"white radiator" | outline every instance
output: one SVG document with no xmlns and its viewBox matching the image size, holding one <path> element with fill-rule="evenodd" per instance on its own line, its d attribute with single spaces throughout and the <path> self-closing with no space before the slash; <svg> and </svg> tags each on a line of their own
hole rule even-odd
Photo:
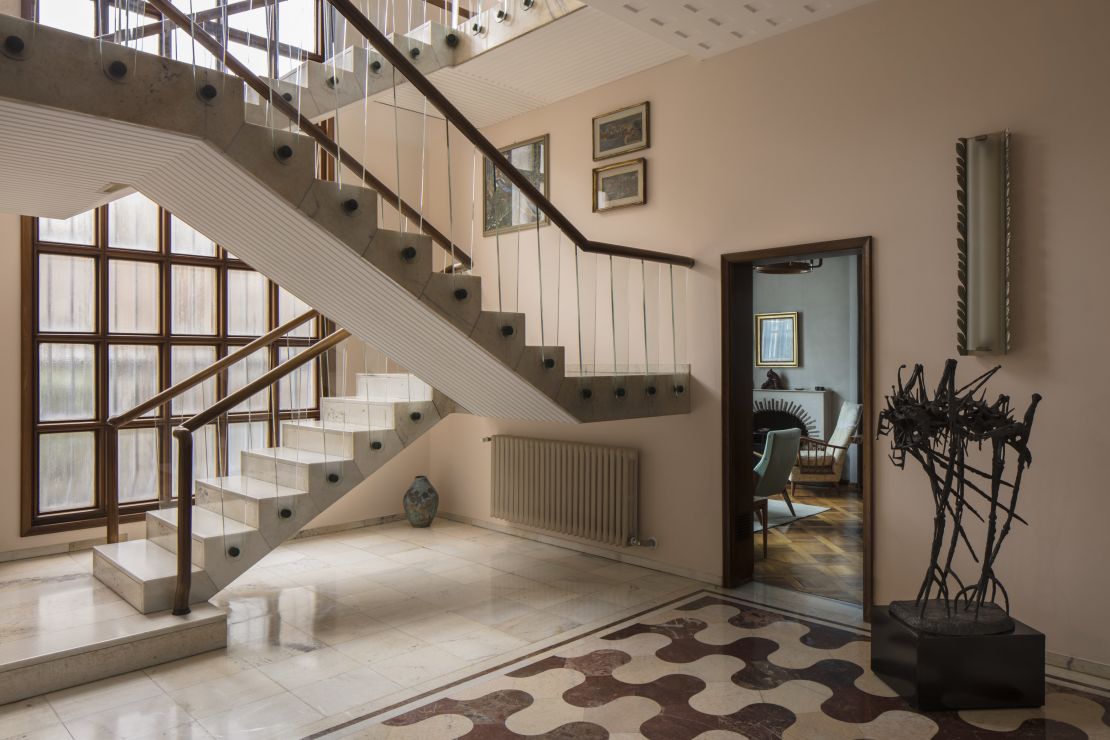
<svg viewBox="0 0 1110 740">
<path fill-rule="evenodd" d="M 562 441 L 499 435 L 492 437 L 492 493 L 491 516 L 530 527 L 611 545 L 624 546 L 637 543 L 639 493 L 638 450 Z"/>
</svg>

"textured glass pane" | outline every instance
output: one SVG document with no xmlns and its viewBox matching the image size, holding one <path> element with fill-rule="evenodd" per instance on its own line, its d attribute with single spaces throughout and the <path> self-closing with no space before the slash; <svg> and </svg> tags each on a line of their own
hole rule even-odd
<svg viewBox="0 0 1110 740">
<path fill-rule="evenodd" d="M 157 205 L 138 192 L 108 204 L 108 242 L 111 247 L 151 251 L 158 251 L 159 247 L 158 236 L 159 232 L 158 225 L 159 211 Z"/>
<path fill-rule="evenodd" d="M 158 497 L 159 476 L 158 471 L 158 429 L 122 429 L 118 435 L 118 481 L 119 499 L 121 503 L 152 500 Z"/>
<path fill-rule="evenodd" d="M 269 368 L 269 351 L 266 347 L 255 352 L 231 366 L 228 370 L 228 393 L 233 393 L 243 387 L 248 383 L 264 374 Z M 242 403 L 232 409 L 232 413 L 259 412 L 266 412 L 269 408 L 269 389 L 263 389 Z M 229 353 L 235 352 L 239 348 L 231 347 Z"/>
<path fill-rule="evenodd" d="M 214 241 L 206 237 L 181 220 L 171 216 L 170 246 L 172 253 L 213 257 L 216 253 L 216 246 Z"/>
<path fill-rule="evenodd" d="M 278 325 L 283 324 L 312 309 L 309 305 L 279 286 L 278 293 Z M 314 337 L 316 332 L 316 321 L 309 321 L 296 328 L 289 336 L 298 337 Z"/>
<path fill-rule="evenodd" d="M 87 420 L 95 417 L 95 346 L 87 344 L 42 344 L 39 348 L 39 417 L 42 421 Z"/>
<path fill-rule="evenodd" d="M 60 219 L 38 218 L 39 241 L 79 245 L 93 245 L 95 241 L 95 211 L 88 211 L 68 219 Z"/>
<path fill-rule="evenodd" d="M 283 410 L 315 408 L 316 362 L 308 362 L 279 381 L 279 408 Z M 279 363 L 300 353 L 305 349 L 298 347 L 279 347 L 278 352 Z"/>
<path fill-rule="evenodd" d="M 193 480 L 220 476 L 217 464 L 216 450 L 218 433 L 215 425 L 208 425 L 193 434 Z M 171 496 L 176 498 L 178 489 L 179 470 L 178 441 L 175 436 L 171 442 L 171 456 L 173 488 Z"/>
<path fill-rule="evenodd" d="M 176 384 L 214 363 L 216 359 L 216 348 L 211 346 L 174 346 L 171 351 L 171 384 Z M 196 414 L 216 402 L 216 389 L 215 376 L 177 396 L 171 403 L 173 415 Z"/>
<path fill-rule="evenodd" d="M 130 410 L 139 404 L 148 400 L 158 393 L 158 366 L 159 352 L 157 346 L 135 345 L 111 345 L 109 349 L 109 415 L 114 416 Z M 153 416 L 158 415 L 159 409 L 154 409 L 143 416 Z"/>
<path fill-rule="evenodd" d="M 172 50 L 167 55 L 176 60 L 215 70 L 218 66 L 214 56 L 210 53 L 199 43 L 194 42 L 186 30 L 177 29 L 172 32 Z M 212 7 L 215 4 L 204 2 L 193 2 L 191 12 L 195 12 Z"/>
<path fill-rule="evenodd" d="M 95 330 L 95 260 L 90 258 L 45 254 L 39 256 L 39 329 L 45 332 L 91 332 Z"/>
<path fill-rule="evenodd" d="M 265 276 L 253 271 L 245 270 L 228 270 L 227 310 L 228 326 L 228 334 L 235 336 L 260 336 L 268 330 L 268 282 Z"/>
<path fill-rule="evenodd" d="M 95 436 L 93 432 L 73 432 L 39 435 L 39 478 L 38 495 L 40 513 L 91 507 L 95 500 Z"/>
<path fill-rule="evenodd" d="M 91 37 L 95 34 L 94 15 L 94 4 L 89 0 L 40 0 L 37 4 L 39 20 L 42 24 L 74 33 Z"/>
<path fill-rule="evenodd" d="M 267 447 L 267 422 L 243 422 L 228 424 L 228 475 L 239 475 L 241 470 L 241 453 L 245 450 Z"/>
<path fill-rule="evenodd" d="M 172 280 L 172 311 L 171 332 L 175 334 L 196 335 L 211 335 L 216 333 L 216 269 L 183 265 L 175 265 L 171 268 Z"/>
<path fill-rule="evenodd" d="M 157 263 L 117 260 L 109 260 L 108 309 L 109 333 L 159 334 L 160 300 L 160 271 Z"/>
</svg>

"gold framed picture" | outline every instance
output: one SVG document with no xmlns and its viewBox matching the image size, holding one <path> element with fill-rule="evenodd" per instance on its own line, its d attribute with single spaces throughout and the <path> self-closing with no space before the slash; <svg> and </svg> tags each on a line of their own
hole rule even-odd
<svg viewBox="0 0 1110 740">
<path fill-rule="evenodd" d="M 630 206 L 646 204 L 647 198 L 647 164 L 645 159 L 641 158 L 598 168 L 593 170 L 593 212 L 602 212 Z"/>
<path fill-rule="evenodd" d="M 650 146 L 650 104 L 646 102 L 639 104 L 593 118 L 593 160 L 599 161 L 646 149 Z"/>
<path fill-rule="evenodd" d="M 799 342 L 799 312 L 781 312 L 779 313 L 764 313 L 755 315 L 755 341 L 756 367 L 800 367 Z"/>
<path fill-rule="evenodd" d="M 534 203 L 527 199 L 488 159 L 484 159 L 483 186 L 483 235 L 488 236 L 531 228 L 550 224 L 547 214 L 538 213 Z M 499 149 L 513 165 L 544 195 L 548 194 L 549 180 L 549 134 L 540 136 Z"/>
</svg>

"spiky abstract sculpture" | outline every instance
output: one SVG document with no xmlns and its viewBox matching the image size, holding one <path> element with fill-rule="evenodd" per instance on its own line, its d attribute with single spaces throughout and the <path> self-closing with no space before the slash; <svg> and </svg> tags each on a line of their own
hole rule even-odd
<svg viewBox="0 0 1110 740">
<path fill-rule="evenodd" d="M 1028 447 L 1029 434 L 1040 396 L 1035 393 L 1021 421 L 1016 420 L 1008 397 L 1000 394 L 993 403 L 987 402 L 985 386 L 1000 368 L 996 367 L 961 387 L 955 387 L 956 361 L 950 358 L 932 398 L 926 388 L 923 367 L 917 364 L 906 382 L 899 367 L 897 386 L 886 400 L 886 408 L 880 413 L 878 434 L 891 437 L 891 460 L 902 469 L 908 457 L 918 462 L 927 474 L 935 507 L 934 527 L 930 564 L 914 602 L 893 602 L 891 613 L 911 625 L 926 631 L 953 634 L 986 634 L 1012 630 L 1008 594 L 993 569 L 1014 520 L 1027 524 L 1016 512 L 1022 476 L 1032 460 Z M 961 541 L 980 568 L 977 580 L 966 583 L 954 570 L 953 562 Z M 969 513 L 987 525 L 982 551 L 976 551 L 964 527 L 964 516 Z M 990 445 L 991 471 L 979 470 L 966 462 L 970 446 Z M 1012 481 L 1003 479 L 1008 455 L 1012 453 L 1018 459 Z M 968 498 L 986 500 L 990 507 L 985 518 Z M 994 602 L 999 593 L 1004 601 L 1004 609 Z"/>
</svg>

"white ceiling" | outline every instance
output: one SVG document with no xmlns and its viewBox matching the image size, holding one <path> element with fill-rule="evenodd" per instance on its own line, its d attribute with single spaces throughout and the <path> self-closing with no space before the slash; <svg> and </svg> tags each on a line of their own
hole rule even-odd
<svg viewBox="0 0 1110 740">
<path fill-rule="evenodd" d="M 683 52 L 702 59 L 721 54 L 866 4 L 875 0 L 586 0 L 591 7 L 645 32 Z"/>
</svg>

